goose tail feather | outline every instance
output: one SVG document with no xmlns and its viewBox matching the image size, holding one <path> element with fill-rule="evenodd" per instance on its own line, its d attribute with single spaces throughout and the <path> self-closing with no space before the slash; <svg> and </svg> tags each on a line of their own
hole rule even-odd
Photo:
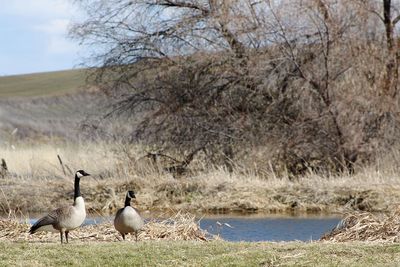
<svg viewBox="0 0 400 267">
<path fill-rule="evenodd" d="M 50 215 L 46 215 L 48 216 L 45 216 L 40 219 L 30 228 L 29 233 L 32 234 L 40 230 L 40 228 L 45 227 L 43 226 L 48 226 L 52 225 L 57 222 L 56 221 L 55 218 Z"/>
</svg>

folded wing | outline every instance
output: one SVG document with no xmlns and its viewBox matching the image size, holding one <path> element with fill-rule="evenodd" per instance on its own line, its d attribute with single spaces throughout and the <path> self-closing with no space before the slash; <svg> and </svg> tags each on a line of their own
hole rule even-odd
<svg viewBox="0 0 400 267">
<path fill-rule="evenodd" d="M 47 215 L 39 219 L 30 229 L 29 233 L 32 234 L 38 231 L 56 231 L 56 229 L 55 227 L 58 222 L 58 216 L 61 212 L 62 207 L 51 212 Z"/>
</svg>

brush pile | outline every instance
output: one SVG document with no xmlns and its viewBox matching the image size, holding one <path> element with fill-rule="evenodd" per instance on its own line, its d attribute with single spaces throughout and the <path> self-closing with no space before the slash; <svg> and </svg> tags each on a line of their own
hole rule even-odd
<svg viewBox="0 0 400 267">
<path fill-rule="evenodd" d="M 339 225 L 330 232 L 321 237 L 321 241 L 343 242 L 354 241 L 367 241 L 384 242 L 395 243 L 400 242 L 400 210 L 388 215 L 381 214 L 377 215 L 366 212 L 347 215 L 339 224 Z"/>
<path fill-rule="evenodd" d="M 212 238 L 208 233 L 200 228 L 198 223 L 195 220 L 195 216 L 188 213 L 184 214 L 179 213 L 174 216 L 168 219 L 160 221 L 155 220 L 148 222 L 144 228 L 144 230 L 139 236 L 139 237 L 143 236 L 143 239 L 157 240 L 158 239 L 181 240 L 191 240 L 206 241 Z"/>
<path fill-rule="evenodd" d="M 147 221 L 144 228 L 138 235 L 138 240 L 184 240 L 207 241 L 212 239 L 213 237 L 199 227 L 194 215 L 186 213 L 186 214 L 177 213 L 177 214 L 167 219 L 159 220 L 155 219 Z M 10 218 L 6 219 L 0 219 L 0 241 L 16 241 L 21 242 L 25 241 L 42 242 L 60 242 L 60 238 L 58 233 L 39 232 L 31 235 L 28 232 L 31 225 L 27 223 L 21 223 L 21 221 L 15 218 Z M 111 220 L 108 222 L 84 226 L 70 232 L 70 242 L 78 239 L 82 241 L 103 241 L 101 242 L 117 241 L 122 239 L 119 233 L 115 230 Z M 134 235 L 127 235 L 126 238 L 129 241 L 135 241 Z"/>
</svg>

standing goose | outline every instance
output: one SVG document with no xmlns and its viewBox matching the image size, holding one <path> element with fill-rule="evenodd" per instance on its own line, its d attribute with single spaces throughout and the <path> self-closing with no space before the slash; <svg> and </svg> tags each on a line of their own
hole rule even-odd
<svg viewBox="0 0 400 267">
<path fill-rule="evenodd" d="M 130 205 L 131 199 L 136 197 L 134 191 L 128 191 L 126 195 L 124 208 L 119 209 L 116 214 L 114 221 L 114 225 L 116 230 L 121 234 L 125 241 L 125 234 L 134 232 L 136 240 L 137 242 L 137 235 L 139 230 L 141 230 L 144 224 L 143 220 L 137 210 Z"/>
<path fill-rule="evenodd" d="M 66 243 L 68 243 L 68 232 L 78 227 L 82 224 L 85 219 L 86 215 L 85 205 L 83 197 L 81 196 L 79 183 L 81 177 L 88 176 L 89 174 L 82 170 L 78 170 L 75 175 L 74 188 L 74 201 L 73 205 L 68 206 L 64 206 L 54 210 L 47 215 L 39 219 L 31 228 L 29 232 L 31 234 L 40 231 L 60 232 L 61 243 L 63 243 L 63 236 L 65 232 Z"/>
</svg>

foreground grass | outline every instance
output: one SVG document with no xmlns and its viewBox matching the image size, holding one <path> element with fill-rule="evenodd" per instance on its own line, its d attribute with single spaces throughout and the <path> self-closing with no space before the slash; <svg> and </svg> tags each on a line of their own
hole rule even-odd
<svg viewBox="0 0 400 267">
<path fill-rule="evenodd" d="M 400 245 L 388 244 L 348 243 L 300 243 L 296 242 L 284 243 L 233 243 L 221 241 L 215 241 L 207 243 L 184 241 L 170 241 L 129 243 L 129 242 L 95 243 L 81 243 L 74 239 L 70 244 L 64 245 L 53 243 L 49 244 L 37 243 L 0 243 L 0 265 L 5 266 L 186 266 L 291 266 L 369 266 L 396 265 L 400 264 Z"/>
</svg>

